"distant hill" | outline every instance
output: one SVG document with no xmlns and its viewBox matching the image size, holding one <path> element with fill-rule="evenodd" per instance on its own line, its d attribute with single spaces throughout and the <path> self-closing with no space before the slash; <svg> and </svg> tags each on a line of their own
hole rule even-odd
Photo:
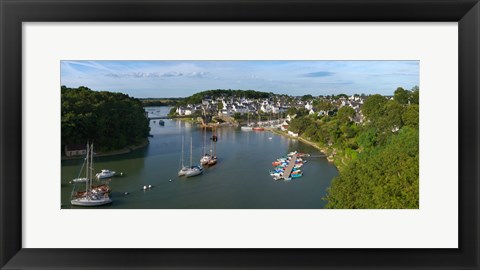
<svg viewBox="0 0 480 270">
<path fill-rule="evenodd" d="M 193 94 L 193 95 L 184 99 L 181 103 L 181 105 L 192 104 L 197 104 L 201 103 L 202 99 L 209 98 L 232 97 L 232 96 L 249 98 L 257 99 L 264 98 L 268 98 L 275 95 L 274 93 L 270 92 L 263 92 L 252 90 L 245 90 L 218 89 L 214 90 L 207 90 Z"/>
</svg>

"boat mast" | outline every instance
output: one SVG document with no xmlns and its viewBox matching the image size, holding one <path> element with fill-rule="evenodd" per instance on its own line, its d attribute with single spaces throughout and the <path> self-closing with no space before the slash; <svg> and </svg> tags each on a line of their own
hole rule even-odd
<svg viewBox="0 0 480 270">
<path fill-rule="evenodd" d="M 87 148 L 86 165 L 86 187 L 85 192 L 89 191 L 88 190 L 88 182 L 90 181 L 89 178 L 89 167 L 90 169 L 89 165 L 90 151 L 90 146 L 88 142 L 87 143 Z"/>
<path fill-rule="evenodd" d="M 203 127 L 204 131 L 204 136 L 203 151 L 203 155 L 204 157 L 206 153 L 205 152 L 206 138 L 206 127 L 207 126 Z"/>
<path fill-rule="evenodd" d="M 183 169 L 184 166 L 184 136 L 182 136 L 182 150 L 181 165 Z"/>
<path fill-rule="evenodd" d="M 93 175 L 93 144 L 92 142 L 90 149 L 91 153 L 90 158 L 90 174 L 91 178 L 90 183 L 90 190 L 92 189 Z"/>
<path fill-rule="evenodd" d="M 216 156 L 216 142 L 217 141 L 213 142 L 213 139 L 212 141 L 214 144 L 214 149 L 213 156 L 217 157 Z M 216 137 L 216 127 L 213 128 L 215 139 Z"/>
<path fill-rule="evenodd" d="M 191 140 L 190 155 L 190 167 L 194 166 L 193 165 L 192 158 L 192 153 L 193 145 L 192 147 L 193 141 L 192 137 L 191 136 Z"/>
</svg>

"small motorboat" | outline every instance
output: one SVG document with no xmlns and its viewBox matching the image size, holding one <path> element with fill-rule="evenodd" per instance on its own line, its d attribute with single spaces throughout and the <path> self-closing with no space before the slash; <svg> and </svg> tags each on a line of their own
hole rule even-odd
<svg viewBox="0 0 480 270">
<path fill-rule="evenodd" d="M 88 181 L 88 179 L 84 177 L 80 178 L 76 178 L 71 181 L 74 183 L 84 183 Z"/>
<path fill-rule="evenodd" d="M 96 174 L 96 177 L 99 179 L 107 178 L 111 178 L 111 177 L 115 176 L 116 172 L 115 171 L 111 171 L 106 169 L 102 169 L 101 172 Z"/>
</svg>

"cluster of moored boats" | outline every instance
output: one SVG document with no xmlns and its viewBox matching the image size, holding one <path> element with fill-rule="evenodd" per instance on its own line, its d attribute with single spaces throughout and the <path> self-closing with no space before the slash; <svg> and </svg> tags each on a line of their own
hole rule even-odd
<svg viewBox="0 0 480 270">
<path fill-rule="evenodd" d="M 200 164 L 196 165 L 192 165 L 192 137 L 190 144 L 190 166 L 184 166 L 184 147 L 183 136 L 182 139 L 182 153 L 180 171 L 179 169 L 178 176 L 192 177 L 199 175 L 203 173 L 203 166 L 213 166 L 217 163 L 216 148 L 216 143 L 218 139 L 214 129 L 212 137 L 210 138 L 211 142 L 210 149 L 210 153 L 206 153 L 206 148 L 205 150 L 206 142 L 206 133 L 204 132 L 203 154 L 200 159 Z"/>
<path fill-rule="evenodd" d="M 289 153 L 285 156 L 277 159 L 271 163 L 274 168 L 270 173 L 274 180 L 291 180 L 294 178 L 299 178 L 303 176 L 303 173 L 300 168 L 308 161 L 302 158 L 310 156 L 309 154 L 301 153 L 295 151 Z"/>
</svg>

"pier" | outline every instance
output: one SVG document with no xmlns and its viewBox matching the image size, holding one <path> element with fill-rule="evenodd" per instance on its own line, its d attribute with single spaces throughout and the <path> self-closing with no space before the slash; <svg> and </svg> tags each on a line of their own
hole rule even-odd
<svg viewBox="0 0 480 270">
<path fill-rule="evenodd" d="M 297 159 L 297 154 L 294 154 L 291 158 L 291 159 L 287 167 L 284 172 L 283 177 L 285 179 L 289 178 L 294 166 Z"/>
</svg>

